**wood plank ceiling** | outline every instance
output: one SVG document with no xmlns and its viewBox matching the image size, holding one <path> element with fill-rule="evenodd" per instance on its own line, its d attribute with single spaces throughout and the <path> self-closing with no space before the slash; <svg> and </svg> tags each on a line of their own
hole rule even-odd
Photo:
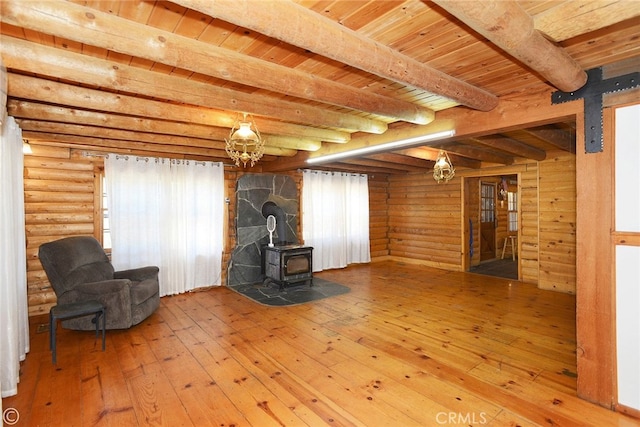
<svg viewBox="0 0 640 427">
<path fill-rule="evenodd" d="M 549 86 L 567 91 L 579 89 L 586 81 L 584 70 L 640 56 L 640 6 L 631 0 L 563 1 L 365 0 L 355 1 L 279 0 L 70 1 L 2 0 L 0 54 L 8 73 L 8 112 L 18 119 L 27 140 L 83 150 L 200 159 L 230 163 L 223 143 L 240 112 L 251 113 L 266 141 L 265 155 L 253 169 L 257 171 L 296 169 L 307 159 L 339 146 L 347 148 L 362 135 L 381 133 L 400 126 L 420 127 L 437 120 L 439 110 L 458 108 L 490 111 L 502 96 Z M 510 163 L 523 158 L 542 160 L 552 147 L 575 152 L 573 122 L 468 139 L 456 139 L 324 164 L 319 168 L 367 172 L 401 173 L 431 169 L 439 147 L 448 150 L 457 168 Z"/>
</svg>

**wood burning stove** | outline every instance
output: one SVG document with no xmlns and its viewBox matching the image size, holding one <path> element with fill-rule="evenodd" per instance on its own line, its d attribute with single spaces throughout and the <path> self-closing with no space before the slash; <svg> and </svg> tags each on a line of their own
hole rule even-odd
<svg viewBox="0 0 640 427">
<path fill-rule="evenodd" d="M 313 277 L 312 268 L 312 247 L 297 245 L 278 245 L 263 247 L 264 270 L 265 276 L 264 284 L 274 282 L 279 285 L 280 290 L 291 284 L 305 282 L 311 286 Z"/>
</svg>

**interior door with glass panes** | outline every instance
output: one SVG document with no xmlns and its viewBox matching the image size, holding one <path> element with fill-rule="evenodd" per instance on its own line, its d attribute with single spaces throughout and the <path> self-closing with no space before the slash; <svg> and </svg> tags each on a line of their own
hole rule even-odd
<svg viewBox="0 0 640 427">
<path fill-rule="evenodd" d="M 496 183 L 485 182 L 481 182 L 480 195 L 480 261 L 483 261 L 496 258 L 496 214 L 496 195 L 497 187 Z"/>
</svg>

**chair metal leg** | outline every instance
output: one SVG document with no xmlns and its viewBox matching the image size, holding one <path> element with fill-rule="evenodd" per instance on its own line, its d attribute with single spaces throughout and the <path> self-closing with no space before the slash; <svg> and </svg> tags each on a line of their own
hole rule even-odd
<svg viewBox="0 0 640 427">
<path fill-rule="evenodd" d="M 49 315 L 49 345 L 50 343 L 49 349 L 51 350 L 53 346 L 53 341 L 52 337 L 53 329 L 53 315 L 50 310 Z"/>
<path fill-rule="evenodd" d="M 95 313 L 94 323 L 96 324 L 96 338 L 98 338 L 100 329 L 102 333 L 102 351 L 105 351 L 106 347 L 106 312 L 104 308 Z M 100 323 L 102 325 L 100 328 Z M 99 321 L 102 320 L 102 322 Z"/>
<path fill-rule="evenodd" d="M 106 347 L 105 341 L 106 333 L 106 310 L 102 309 L 101 313 L 102 321 L 102 351 L 105 351 Z"/>
<path fill-rule="evenodd" d="M 52 362 L 55 366 L 57 360 L 56 356 L 57 352 L 57 348 L 56 350 L 57 344 L 56 334 L 57 324 L 57 318 L 54 316 L 50 314 L 50 345 L 52 353 Z"/>
</svg>

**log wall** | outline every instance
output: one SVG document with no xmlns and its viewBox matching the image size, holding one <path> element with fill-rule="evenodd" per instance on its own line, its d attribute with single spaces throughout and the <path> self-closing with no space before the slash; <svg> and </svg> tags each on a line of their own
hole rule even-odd
<svg viewBox="0 0 640 427">
<path fill-rule="evenodd" d="M 525 165 L 519 174 L 520 186 L 520 199 L 519 203 L 521 224 L 519 237 L 519 248 L 520 274 L 521 280 L 530 283 L 538 283 L 539 273 L 539 207 L 538 191 L 539 189 L 538 168 L 538 163 L 531 163 Z"/>
<path fill-rule="evenodd" d="M 576 287 L 576 184 L 575 155 L 559 154 L 555 156 L 549 156 L 547 160 L 540 163 L 539 174 L 539 231 L 540 253 L 539 278 L 538 284 L 539 288 L 575 293 Z"/>
<path fill-rule="evenodd" d="M 389 256 L 420 261 L 433 266 L 451 269 L 459 269 L 461 264 L 461 239 L 460 235 L 461 213 L 461 192 L 459 180 L 444 184 L 437 184 L 430 173 L 423 174 L 391 175 L 389 181 Z"/>
<path fill-rule="evenodd" d="M 38 259 L 38 248 L 43 243 L 74 235 L 95 235 L 94 218 L 96 210 L 95 192 L 97 164 L 88 158 L 72 158 L 71 149 L 36 145 L 32 143 L 33 155 L 24 156 L 25 230 L 26 234 L 27 276 L 29 316 L 47 313 L 50 307 L 56 303 L 56 297 Z"/>
<path fill-rule="evenodd" d="M 370 216 L 370 250 L 372 259 L 378 257 L 383 257 L 389 255 L 389 206 L 388 202 L 389 198 L 389 182 L 387 176 L 383 175 L 369 175 L 369 194 Z"/>
<path fill-rule="evenodd" d="M 573 154 L 557 151 L 550 151 L 547 160 L 481 170 L 482 178 L 472 175 L 479 172 L 471 170 L 462 171 L 452 182 L 438 185 L 428 174 L 394 175 L 389 177 L 389 256 L 394 258 L 457 271 L 479 262 L 478 191 L 479 181 L 516 173 L 519 178 L 520 229 L 519 242 L 520 277 L 522 281 L 537 284 L 540 288 L 572 293 L 576 291 L 575 250 L 575 219 L 576 215 L 575 158 Z M 496 256 L 500 255 L 506 232 L 506 202 L 503 208 L 498 207 L 499 224 L 504 226 L 504 232 L 497 233 Z M 469 252 L 469 218 L 473 223 L 473 258 Z M 464 206 L 460 176 L 465 178 L 464 195 L 469 195 Z M 470 261 L 463 260 L 463 256 L 470 256 Z"/>
</svg>

